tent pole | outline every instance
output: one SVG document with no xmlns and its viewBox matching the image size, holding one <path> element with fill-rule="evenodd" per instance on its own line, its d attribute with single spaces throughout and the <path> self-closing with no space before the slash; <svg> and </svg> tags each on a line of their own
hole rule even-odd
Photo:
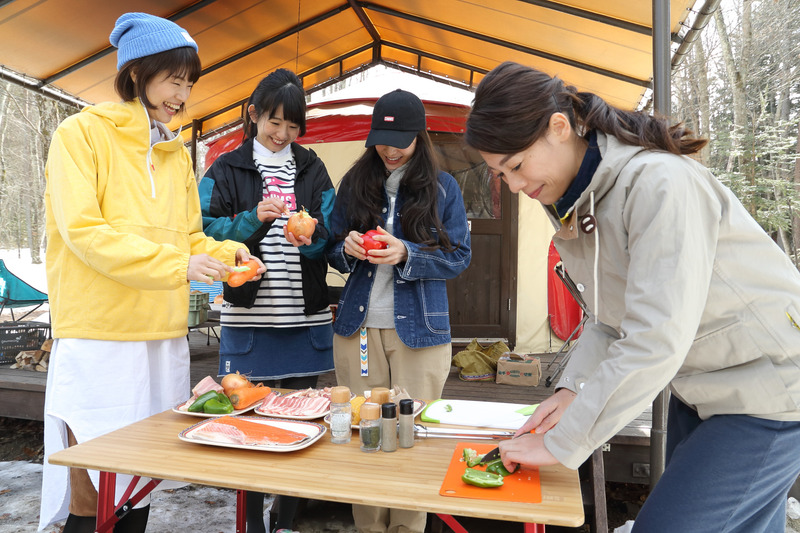
<svg viewBox="0 0 800 533">
<path fill-rule="evenodd" d="M 670 55 L 670 0 L 652 0 L 653 34 L 653 83 L 654 111 L 664 116 L 671 116 Z M 660 478 L 665 467 L 667 414 L 670 391 L 667 387 L 658 394 L 652 403 L 652 426 L 650 438 L 650 484 L 651 490 Z"/>
</svg>

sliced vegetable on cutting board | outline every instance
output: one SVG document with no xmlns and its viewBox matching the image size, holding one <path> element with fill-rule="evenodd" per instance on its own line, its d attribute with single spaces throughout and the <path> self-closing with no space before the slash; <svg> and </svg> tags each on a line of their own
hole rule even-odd
<svg viewBox="0 0 800 533">
<path fill-rule="evenodd" d="M 542 499 L 539 470 L 522 467 L 505 477 L 499 476 L 502 480 L 502 485 L 490 488 L 481 487 L 465 483 L 462 479 L 468 467 L 464 459 L 464 448 L 473 448 L 477 454 L 484 454 L 496 446 L 496 442 L 483 444 L 471 442 L 459 442 L 456 446 L 445 476 L 439 494 L 443 496 L 528 503 L 540 503 Z M 477 465 L 472 469 L 482 471 L 486 468 L 482 465 Z"/>
</svg>

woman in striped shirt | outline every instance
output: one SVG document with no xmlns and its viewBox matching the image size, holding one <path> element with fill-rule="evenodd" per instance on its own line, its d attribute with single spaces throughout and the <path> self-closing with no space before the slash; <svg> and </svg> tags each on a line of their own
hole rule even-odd
<svg viewBox="0 0 800 533">
<path fill-rule="evenodd" d="M 225 286 L 221 320 L 220 375 L 238 371 L 271 386 L 297 389 L 316 386 L 318 376 L 333 369 L 331 316 L 326 283 L 327 264 L 323 253 L 329 236 L 327 227 L 334 200 L 334 189 L 325 166 L 315 153 L 293 142 L 305 133 L 306 104 L 302 83 L 293 72 L 280 68 L 262 80 L 250 97 L 245 116 L 245 141 L 238 149 L 218 157 L 200 183 L 200 193 L 206 234 L 218 238 L 236 238 L 247 245 L 252 253 L 262 259 L 267 268 L 262 281 L 235 288 Z M 305 208 L 317 222 L 312 238 L 296 237 L 285 230 L 289 214 Z M 262 518 L 263 494 L 248 493 L 248 533 L 264 531 Z M 296 498 L 282 498 L 278 510 L 278 528 L 290 528 L 297 502 Z"/>
</svg>

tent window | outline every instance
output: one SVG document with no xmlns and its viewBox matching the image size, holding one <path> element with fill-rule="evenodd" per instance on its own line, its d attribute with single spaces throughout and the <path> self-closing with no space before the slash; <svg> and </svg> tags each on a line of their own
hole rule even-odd
<svg viewBox="0 0 800 533">
<path fill-rule="evenodd" d="M 462 134 L 437 132 L 429 132 L 432 141 L 437 150 L 443 169 L 455 177 L 462 191 L 468 218 L 473 219 L 502 219 L 500 195 L 500 180 L 491 177 L 484 162 L 476 150 L 464 144 Z"/>
</svg>

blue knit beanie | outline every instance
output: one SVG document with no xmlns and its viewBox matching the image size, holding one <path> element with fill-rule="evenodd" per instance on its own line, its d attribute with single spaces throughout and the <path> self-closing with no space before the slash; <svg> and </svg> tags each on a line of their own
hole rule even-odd
<svg viewBox="0 0 800 533">
<path fill-rule="evenodd" d="M 134 13 L 125 14 L 119 17 L 109 37 L 110 44 L 118 48 L 117 70 L 121 69 L 124 64 L 131 60 L 181 47 L 192 47 L 196 52 L 199 48 L 187 31 L 171 21 L 145 13 Z"/>
</svg>

